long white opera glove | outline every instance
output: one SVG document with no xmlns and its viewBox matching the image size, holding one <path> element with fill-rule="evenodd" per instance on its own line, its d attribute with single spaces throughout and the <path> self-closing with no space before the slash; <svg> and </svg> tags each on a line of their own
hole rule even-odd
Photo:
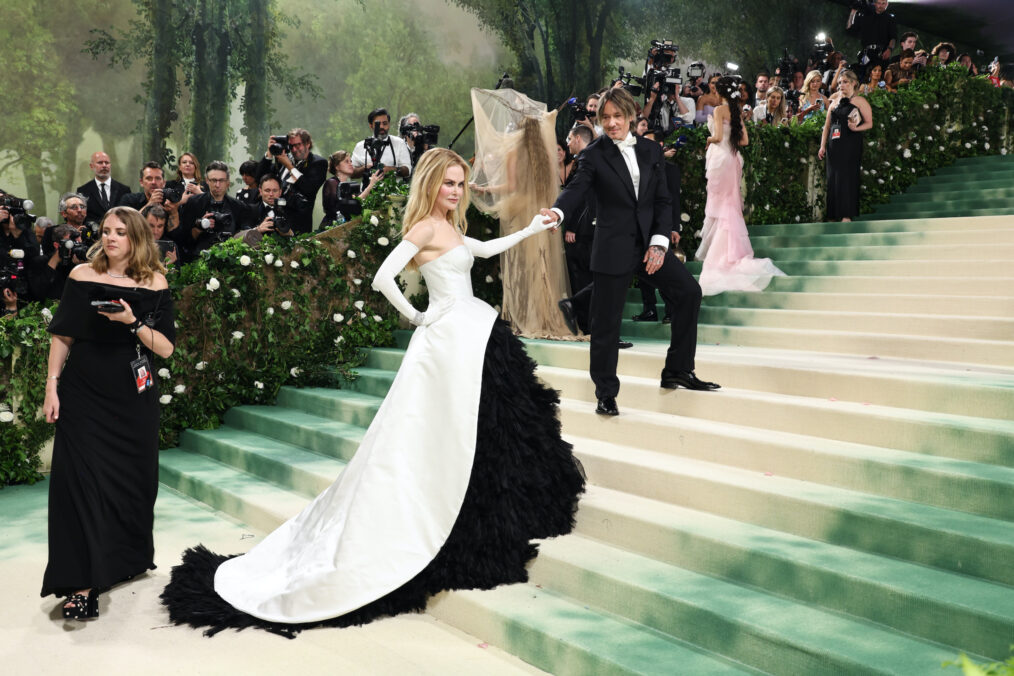
<svg viewBox="0 0 1014 676">
<path fill-rule="evenodd" d="M 529 236 L 542 232 L 558 225 L 554 222 L 545 222 L 542 214 L 537 214 L 532 220 L 528 226 L 514 233 L 488 241 L 481 241 L 468 237 L 464 238 L 465 245 L 473 255 L 482 258 L 487 258 L 499 254 L 515 245 Z"/>
<path fill-rule="evenodd" d="M 403 294 L 396 281 L 396 277 L 419 251 L 418 247 L 409 241 L 403 240 L 390 253 L 378 269 L 371 284 L 372 288 L 382 293 L 394 307 L 412 323 L 418 325 L 424 324 L 425 314 L 417 310 Z"/>
</svg>

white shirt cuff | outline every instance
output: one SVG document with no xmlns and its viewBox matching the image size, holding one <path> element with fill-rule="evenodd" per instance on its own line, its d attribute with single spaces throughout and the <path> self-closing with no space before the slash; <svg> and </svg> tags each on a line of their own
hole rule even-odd
<svg viewBox="0 0 1014 676">
<path fill-rule="evenodd" d="M 669 239 L 662 235 L 653 235 L 650 241 L 649 246 L 659 246 L 666 250 L 668 249 L 669 245 Z"/>
<path fill-rule="evenodd" d="M 287 178 L 287 182 L 294 183 L 302 176 L 301 172 L 297 169 L 293 168 L 289 173 L 289 175 Z"/>
<path fill-rule="evenodd" d="M 559 217 L 559 222 L 558 220 L 557 226 L 561 225 L 563 223 L 564 219 L 564 215 L 562 211 L 558 208 L 552 206 L 551 211 L 555 212 Z"/>
</svg>

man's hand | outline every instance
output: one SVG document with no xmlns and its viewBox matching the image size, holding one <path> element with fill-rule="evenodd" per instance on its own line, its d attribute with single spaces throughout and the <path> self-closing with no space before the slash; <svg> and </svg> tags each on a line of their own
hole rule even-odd
<svg viewBox="0 0 1014 676">
<path fill-rule="evenodd" d="M 644 256 L 643 261 L 646 265 L 646 272 L 650 275 L 658 271 L 661 267 L 664 261 L 665 250 L 660 246 L 654 245 L 649 247 Z"/>
<path fill-rule="evenodd" d="M 558 229 L 560 220 L 559 214 L 554 210 L 546 208 L 542 208 L 539 213 L 543 218 L 544 222 L 548 224 L 555 224 L 550 228 L 554 232 Z"/>
<path fill-rule="evenodd" d="M 576 233 L 572 231 L 567 231 L 564 235 L 565 242 L 571 244 L 575 243 L 577 239 L 576 237 Z"/>
<path fill-rule="evenodd" d="M 295 168 L 292 162 L 286 153 L 283 153 L 277 156 L 278 162 L 285 167 L 291 172 Z"/>
<path fill-rule="evenodd" d="M 881 54 L 881 59 L 886 62 L 890 59 L 891 55 L 891 48 L 886 48 Z"/>
<path fill-rule="evenodd" d="M 680 233 L 675 231 L 671 232 L 671 242 L 674 247 L 678 245 L 680 240 Z"/>
<path fill-rule="evenodd" d="M 273 217 L 269 217 L 264 219 L 255 229 L 262 234 L 274 231 Z"/>
<path fill-rule="evenodd" d="M 164 199 L 163 194 L 161 189 L 156 189 L 152 191 L 152 192 L 146 205 L 161 205 L 164 203 Z"/>
</svg>

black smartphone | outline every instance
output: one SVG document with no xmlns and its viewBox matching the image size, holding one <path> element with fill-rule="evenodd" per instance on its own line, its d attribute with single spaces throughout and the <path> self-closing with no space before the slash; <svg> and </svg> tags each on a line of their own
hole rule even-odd
<svg viewBox="0 0 1014 676">
<path fill-rule="evenodd" d="M 171 252 L 175 254 L 177 249 L 175 241 L 170 240 L 157 240 L 156 242 L 161 252 L 163 258 Z"/>
<path fill-rule="evenodd" d="M 116 313 L 123 312 L 124 310 L 123 306 L 117 302 L 106 300 L 95 300 L 90 303 L 97 310 L 95 311 L 110 313 Z"/>
</svg>

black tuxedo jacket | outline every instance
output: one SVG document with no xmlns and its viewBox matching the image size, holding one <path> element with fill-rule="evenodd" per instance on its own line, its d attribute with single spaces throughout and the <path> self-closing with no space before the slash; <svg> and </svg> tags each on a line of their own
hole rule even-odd
<svg viewBox="0 0 1014 676">
<path fill-rule="evenodd" d="M 108 207 L 103 208 L 101 204 L 99 190 L 93 179 L 77 188 L 76 192 L 87 197 L 87 220 L 93 220 L 98 223 L 110 207 L 119 205 L 121 199 L 131 192 L 129 187 L 110 178 Z"/>
<path fill-rule="evenodd" d="M 124 206 L 133 208 L 139 211 L 147 204 L 148 199 L 143 191 L 139 192 L 124 194 L 116 203 L 115 206 Z"/>
<path fill-rule="evenodd" d="M 311 152 L 303 162 L 296 163 L 295 167 L 301 174 L 298 180 L 293 184 L 293 188 L 305 197 L 307 203 L 305 207 L 297 210 L 289 206 L 286 213 L 292 218 L 293 228 L 296 233 L 306 233 L 312 230 L 312 214 L 317 195 L 326 178 L 328 163 L 326 159 Z M 268 158 L 262 158 L 258 166 L 257 176 L 258 180 L 266 174 L 273 174 L 281 180 L 284 167 Z M 283 193 L 286 185 L 282 185 Z"/>
<path fill-rule="evenodd" d="M 214 233 L 202 230 L 197 238 L 193 238 L 193 230 L 200 219 L 207 213 L 212 211 L 212 195 L 207 192 L 190 199 L 180 210 L 180 228 L 184 231 L 178 236 L 184 240 L 189 238 L 189 247 L 191 254 L 195 255 L 201 251 L 208 248 L 218 241 L 216 235 L 230 235 L 240 230 L 251 227 L 251 220 L 253 216 L 253 208 L 249 205 L 238 200 L 228 195 L 224 197 L 221 207 L 215 208 L 232 214 L 232 224 L 224 227 L 217 223 Z"/>
<path fill-rule="evenodd" d="M 638 137 L 635 148 L 640 174 L 638 193 L 635 197 L 632 179 L 619 149 L 609 137 L 601 136 L 588 145 L 578 158 L 578 165 L 571 179 L 561 192 L 554 205 L 563 212 L 565 219 L 578 216 L 586 201 L 593 200 L 595 205 L 596 223 L 591 260 L 591 271 L 615 275 L 630 273 L 642 259 L 644 251 L 654 235 L 662 235 L 668 240 L 672 231 L 671 197 L 667 185 L 665 162 L 660 144 Z"/>
</svg>

